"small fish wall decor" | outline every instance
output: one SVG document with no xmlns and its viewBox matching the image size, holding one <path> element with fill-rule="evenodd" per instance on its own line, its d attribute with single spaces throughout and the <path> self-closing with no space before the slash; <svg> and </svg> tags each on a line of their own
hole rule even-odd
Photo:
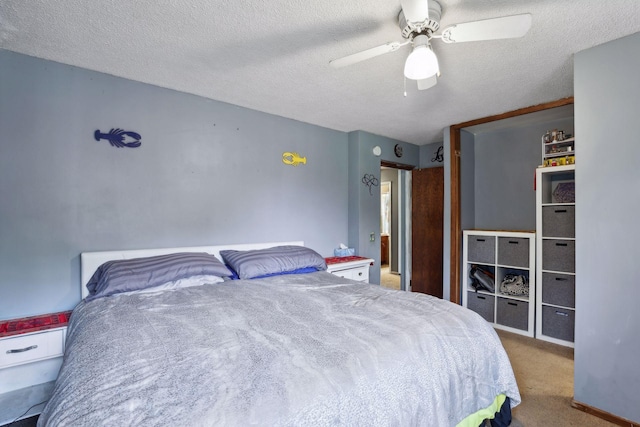
<svg viewBox="0 0 640 427">
<path fill-rule="evenodd" d="M 377 178 L 372 174 L 365 174 L 362 179 L 362 183 L 366 185 L 369 189 L 370 195 L 373 195 L 372 190 L 372 186 L 378 186 L 379 182 Z"/>
<path fill-rule="evenodd" d="M 435 153 L 435 157 L 431 159 L 431 162 L 443 162 L 444 159 L 443 154 L 443 146 L 439 146 L 437 149 L 437 151 Z"/>
<path fill-rule="evenodd" d="M 288 165 L 297 166 L 301 164 L 306 164 L 307 160 L 306 157 L 301 157 L 299 153 L 293 152 L 284 152 L 282 156 L 282 162 Z"/>
<path fill-rule="evenodd" d="M 136 148 L 141 146 L 141 135 L 135 132 L 131 131 L 125 131 L 121 129 L 117 128 L 113 128 L 107 133 L 101 133 L 99 129 L 94 132 L 94 137 L 97 142 L 103 139 L 107 140 L 113 146 L 119 148 L 123 147 Z"/>
</svg>

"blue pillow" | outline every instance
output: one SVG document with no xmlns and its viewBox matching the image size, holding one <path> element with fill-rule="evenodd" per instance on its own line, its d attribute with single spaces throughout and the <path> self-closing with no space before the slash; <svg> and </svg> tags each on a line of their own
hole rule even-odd
<svg viewBox="0 0 640 427">
<path fill-rule="evenodd" d="M 89 292 L 88 301 L 96 298 L 158 286 L 170 282 L 194 276 L 210 275 L 221 277 L 231 276 L 232 272 L 219 260 L 213 255 L 206 253 L 176 253 L 151 257 L 109 261 L 100 266 L 86 285 Z"/>
<path fill-rule="evenodd" d="M 265 249 L 243 251 L 231 250 L 221 250 L 220 254 L 224 261 L 231 269 L 235 271 L 240 279 L 248 279 L 280 274 L 287 273 L 293 273 L 298 270 L 307 268 L 311 268 L 317 270 L 326 270 L 326 264 L 324 258 L 316 252 L 308 248 L 300 246 L 278 246 Z"/>
</svg>

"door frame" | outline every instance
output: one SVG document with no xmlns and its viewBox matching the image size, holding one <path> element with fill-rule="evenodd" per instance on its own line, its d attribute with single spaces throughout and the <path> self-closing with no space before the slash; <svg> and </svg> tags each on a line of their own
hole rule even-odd
<svg viewBox="0 0 640 427">
<path fill-rule="evenodd" d="M 401 178 L 398 183 L 399 208 L 398 217 L 399 224 L 398 229 L 398 264 L 401 282 L 401 290 L 406 291 L 411 291 L 410 287 L 411 271 L 411 170 L 418 168 L 415 166 L 383 160 L 381 160 L 380 167 L 385 167 L 397 169 Z"/>
<path fill-rule="evenodd" d="M 450 301 L 460 305 L 461 275 L 460 269 L 462 252 L 461 207 L 461 184 L 460 157 L 461 153 L 460 134 L 461 130 L 468 127 L 523 115 L 567 105 L 574 104 L 574 97 L 568 97 L 554 101 L 482 118 L 461 123 L 450 126 L 450 150 L 449 155 L 451 167 L 450 173 L 451 185 L 450 191 L 451 197 L 451 218 L 450 241 Z"/>
<path fill-rule="evenodd" d="M 389 266 L 391 269 L 393 257 L 392 242 L 395 237 L 393 227 L 393 205 L 392 200 L 393 194 L 391 181 L 380 181 L 381 203 L 381 213 L 382 215 L 383 198 L 382 200 L 383 189 L 385 185 L 388 187 L 389 201 L 388 224 L 388 237 L 387 258 Z M 380 263 L 380 267 L 382 268 L 383 255 L 381 252 Z M 381 225 L 385 224 L 385 218 L 381 217 Z M 383 227 L 381 227 L 380 236 L 381 234 L 380 240 L 382 241 Z M 400 217 L 396 219 L 400 222 Z M 400 248 L 398 248 L 398 252 L 400 252 Z"/>
</svg>

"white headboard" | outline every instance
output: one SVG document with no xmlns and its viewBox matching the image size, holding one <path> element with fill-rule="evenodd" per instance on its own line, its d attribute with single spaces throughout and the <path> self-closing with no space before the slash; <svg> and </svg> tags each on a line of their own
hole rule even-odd
<svg viewBox="0 0 640 427">
<path fill-rule="evenodd" d="M 290 242 L 259 243 L 210 246 L 188 247 L 163 248 L 134 250 L 91 252 L 85 252 L 81 253 L 81 291 L 83 300 L 88 295 L 88 291 L 85 285 L 90 279 L 98 267 L 107 261 L 121 259 L 128 259 L 169 254 L 179 252 L 204 252 L 212 254 L 222 261 L 220 255 L 220 251 L 225 249 L 240 250 L 246 250 L 270 248 L 270 247 L 287 245 L 304 246 L 304 241 L 294 241 Z"/>
</svg>

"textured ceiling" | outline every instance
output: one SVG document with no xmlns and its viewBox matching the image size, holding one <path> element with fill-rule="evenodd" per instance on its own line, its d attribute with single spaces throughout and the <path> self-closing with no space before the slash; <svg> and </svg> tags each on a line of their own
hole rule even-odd
<svg viewBox="0 0 640 427">
<path fill-rule="evenodd" d="M 451 24 L 528 12 L 533 16 L 532 28 L 525 37 L 518 39 L 455 44 L 433 41 L 442 74 L 436 87 L 418 92 L 413 81 L 407 81 L 407 97 L 403 96 L 403 66 L 410 47 L 341 69 L 330 68 L 328 61 L 391 41 L 403 41 L 396 20 L 401 0 L 264 0 L 260 1 L 204 0 L 75 0 L 55 1 L 33 0 L 0 0 L 0 48 L 193 94 L 342 131 L 361 130 L 417 144 L 441 141 L 443 127 L 573 95 L 573 53 L 640 31 L 640 0 L 550 0 L 528 1 L 500 0 L 440 0 L 443 10 L 441 28 Z"/>
</svg>

